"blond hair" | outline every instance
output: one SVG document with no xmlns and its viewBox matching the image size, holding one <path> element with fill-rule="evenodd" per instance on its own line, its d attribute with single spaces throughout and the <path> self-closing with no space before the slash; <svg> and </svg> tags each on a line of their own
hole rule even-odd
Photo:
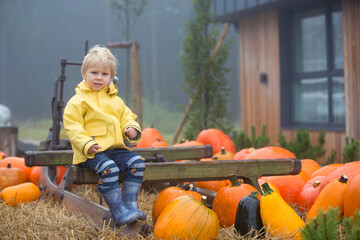
<svg viewBox="0 0 360 240">
<path fill-rule="evenodd" d="M 90 49 L 87 54 L 84 58 L 82 65 L 81 71 L 83 75 L 85 74 L 86 70 L 95 64 L 100 63 L 104 65 L 104 67 L 109 67 L 111 72 L 111 78 L 115 78 L 114 77 L 116 73 L 117 60 L 108 48 L 99 46 L 100 45 L 96 45 Z"/>
</svg>

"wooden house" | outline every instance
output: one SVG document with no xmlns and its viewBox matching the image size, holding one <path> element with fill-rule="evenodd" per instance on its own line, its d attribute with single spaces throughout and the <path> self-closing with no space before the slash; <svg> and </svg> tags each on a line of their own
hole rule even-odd
<svg viewBox="0 0 360 240">
<path fill-rule="evenodd" d="M 288 140 L 295 137 L 297 129 L 304 127 L 310 130 L 311 138 L 315 145 L 320 127 L 326 132 L 326 146 L 327 154 L 319 162 L 325 162 L 333 149 L 337 150 L 337 162 L 340 162 L 346 136 L 360 140 L 360 66 L 360 5 L 360 0 L 215 0 L 213 4 L 217 19 L 223 22 L 229 22 L 235 26 L 238 32 L 241 104 L 242 128 L 249 133 L 253 124 L 259 135 L 263 125 L 267 125 L 267 134 L 271 139 L 273 144 L 278 144 L 277 138 L 280 128 Z"/>
</svg>

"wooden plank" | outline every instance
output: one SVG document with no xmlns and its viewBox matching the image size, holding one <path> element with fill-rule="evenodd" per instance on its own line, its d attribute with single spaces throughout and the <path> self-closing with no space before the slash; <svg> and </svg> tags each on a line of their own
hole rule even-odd
<svg viewBox="0 0 360 240">
<path fill-rule="evenodd" d="M 131 150 L 135 152 L 144 157 L 146 162 L 157 161 L 161 158 L 165 159 L 169 161 L 192 159 L 198 160 L 198 159 L 211 157 L 213 153 L 211 145 L 205 145 L 201 146 L 174 147 L 148 148 L 135 148 Z M 48 151 L 27 151 L 25 154 L 25 164 L 28 166 L 47 166 L 68 165 L 72 165 L 73 154 L 73 150 L 69 150 L 55 151 L 50 150 Z"/>
<path fill-rule="evenodd" d="M 250 184 L 260 190 L 257 179 L 262 176 L 287 175 L 294 175 L 299 173 L 301 169 L 301 161 L 297 159 L 255 159 L 251 160 L 233 160 L 213 161 L 191 162 L 152 163 L 146 163 L 143 182 L 178 182 L 201 181 L 222 180 L 229 179 L 230 175 L 234 175 L 245 180 Z M 93 172 L 86 168 L 74 167 L 74 173 L 73 182 L 76 184 L 81 184 L 98 183 L 99 177 Z M 122 181 L 124 174 L 120 173 L 119 181 Z"/>
<path fill-rule="evenodd" d="M 0 127 L 0 150 L 4 152 L 7 156 L 17 156 L 17 148 L 18 132 L 18 128 L 14 127 Z"/>
</svg>

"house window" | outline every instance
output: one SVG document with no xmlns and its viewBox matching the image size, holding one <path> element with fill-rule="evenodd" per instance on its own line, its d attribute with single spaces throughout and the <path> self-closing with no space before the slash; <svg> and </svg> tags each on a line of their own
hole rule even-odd
<svg viewBox="0 0 360 240">
<path fill-rule="evenodd" d="M 342 14 L 340 6 L 337 1 L 326 1 L 324 5 L 300 10 L 295 10 L 281 15 L 281 41 L 282 61 L 281 65 L 282 71 L 282 127 L 296 127 L 304 126 L 313 129 L 317 129 L 321 127 L 328 130 L 344 130 L 345 126 L 344 72 L 343 44 L 342 31 Z"/>
</svg>

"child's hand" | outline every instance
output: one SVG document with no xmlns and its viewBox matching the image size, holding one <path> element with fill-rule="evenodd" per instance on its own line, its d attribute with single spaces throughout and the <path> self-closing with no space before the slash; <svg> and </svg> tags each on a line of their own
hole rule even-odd
<svg viewBox="0 0 360 240">
<path fill-rule="evenodd" d="M 88 154 L 97 153 L 99 153 L 101 148 L 102 147 L 97 144 L 95 144 L 91 146 L 88 150 Z"/>
<path fill-rule="evenodd" d="M 125 130 L 125 134 L 128 135 L 129 138 L 131 139 L 136 137 L 137 136 L 137 132 L 134 128 L 130 127 L 126 129 Z"/>
</svg>

